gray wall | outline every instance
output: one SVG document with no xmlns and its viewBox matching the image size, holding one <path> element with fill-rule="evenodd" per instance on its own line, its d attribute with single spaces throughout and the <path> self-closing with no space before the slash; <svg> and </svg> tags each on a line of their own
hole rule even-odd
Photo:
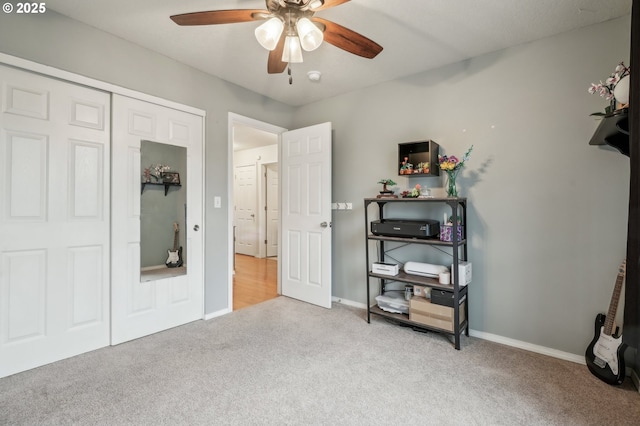
<svg viewBox="0 0 640 426">
<path fill-rule="evenodd" d="M 473 143 L 474 149 L 470 161 L 458 178 L 461 195 L 469 198 L 469 257 L 473 264 L 473 281 L 470 287 L 470 323 L 472 329 L 575 354 L 583 354 L 592 336 L 595 314 L 607 311 L 617 270 L 625 254 L 629 180 L 629 159 L 615 151 L 587 145 L 598 123 L 589 113 L 605 109 L 606 100 L 587 93 L 588 84 L 607 78 L 621 59 L 629 62 L 630 18 L 624 18 L 475 58 L 471 60 L 301 107 L 296 112 L 295 127 L 331 120 L 334 129 L 333 172 L 333 200 L 353 202 L 353 211 L 334 211 L 333 296 L 362 303 L 366 303 L 364 253 L 363 198 L 377 194 L 379 179 L 391 177 L 404 189 L 419 183 L 431 187 L 443 187 L 444 177 L 410 179 L 397 175 L 397 143 L 431 138 L 440 144 L 443 153 L 461 156 Z"/>
<path fill-rule="evenodd" d="M 292 119 L 293 108 L 194 69 L 116 37 L 75 21 L 49 10 L 45 15 L 13 15 L 0 14 L 0 52 L 12 55 L 173 101 L 199 108 L 206 111 L 205 208 L 205 311 L 209 313 L 227 309 L 228 293 L 228 223 L 227 206 L 228 140 L 227 131 L 228 113 L 232 112 L 284 127 L 289 129 Z M 222 209 L 214 209 L 214 195 L 222 196 L 223 202 Z"/>
<path fill-rule="evenodd" d="M 625 253 L 629 172 L 627 158 L 614 151 L 587 145 L 598 123 L 588 114 L 605 108 L 604 100 L 585 91 L 590 83 L 607 77 L 619 60 L 628 60 L 630 20 L 625 18 L 483 56 L 454 65 L 294 109 L 228 83 L 54 13 L 43 16 L 0 16 L 0 51 L 206 110 L 206 312 L 227 308 L 227 209 L 213 209 L 213 195 L 227 196 L 227 115 L 230 111 L 291 129 L 330 120 L 334 128 L 333 200 L 354 202 L 353 211 L 334 211 L 333 294 L 340 298 L 365 303 L 363 198 L 378 193 L 378 179 L 391 177 L 403 187 L 420 183 L 434 188 L 444 185 L 440 177 L 411 180 L 396 175 L 396 155 L 398 142 L 431 138 L 441 144 L 444 153 L 460 155 L 473 143 L 475 147 L 470 162 L 459 178 L 460 192 L 469 198 L 470 257 L 474 265 L 474 279 L 470 289 L 470 317 L 472 329 L 580 355 L 591 338 L 595 313 L 607 310 L 617 268 Z"/>
</svg>

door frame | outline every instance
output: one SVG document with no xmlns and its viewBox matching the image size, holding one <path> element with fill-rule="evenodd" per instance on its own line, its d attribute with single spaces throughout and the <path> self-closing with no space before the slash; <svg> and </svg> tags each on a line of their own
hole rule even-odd
<svg viewBox="0 0 640 426">
<path fill-rule="evenodd" d="M 234 257 L 233 214 L 234 181 L 233 176 L 234 171 L 233 162 L 234 151 L 233 150 L 233 127 L 236 125 L 248 126 L 259 130 L 278 135 L 278 162 L 280 161 L 281 153 L 281 139 L 280 135 L 288 129 L 275 125 L 231 112 L 228 112 L 228 154 L 227 165 L 229 163 L 227 181 L 227 214 L 229 219 L 228 224 L 228 251 L 228 275 L 228 308 L 230 312 L 233 311 L 233 287 Z M 278 268 L 277 292 L 281 295 L 280 268 L 280 263 L 279 261 Z M 279 234 L 278 249 L 278 255 L 280 258 L 280 240 L 281 236 Z M 278 187 L 278 198 L 281 199 L 281 186 Z M 281 213 L 279 210 L 278 220 L 280 223 L 280 217 Z"/>
<path fill-rule="evenodd" d="M 261 200 L 266 209 L 260 211 L 261 215 L 259 215 L 260 239 L 261 244 L 259 246 L 259 256 L 266 258 L 270 257 L 268 251 L 268 243 L 264 243 L 264 241 L 268 241 L 269 230 L 268 217 L 268 197 L 269 193 L 268 188 L 268 170 L 275 165 L 278 168 L 276 172 L 279 180 L 279 162 L 275 162 L 263 163 L 261 172 L 262 178 L 262 195 Z M 280 186 L 278 181 L 277 197 L 278 211 L 278 228 L 279 230 L 280 210 Z M 280 157 L 280 151 L 278 151 L 278 157 Z M 276 257 L 278 254 L 278 249 L 276 252 Z M 280 238 L 278 236 L 278 244 Z"/>
</svg>

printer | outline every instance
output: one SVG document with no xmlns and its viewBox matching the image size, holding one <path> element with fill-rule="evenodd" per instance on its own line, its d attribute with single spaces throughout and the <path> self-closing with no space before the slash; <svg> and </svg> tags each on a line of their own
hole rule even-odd
<svg viewBox="0 0 640 426">
<path fill-rule="evenodd" d="M 370 225 L 372 234 L 376 235 L 400 237 L 419 238 L 432 238 L 438 236 L 440 227 L 437 220 L 426 219 L 416 220 L 394 219 L 373 220 Z"/>
</svg>

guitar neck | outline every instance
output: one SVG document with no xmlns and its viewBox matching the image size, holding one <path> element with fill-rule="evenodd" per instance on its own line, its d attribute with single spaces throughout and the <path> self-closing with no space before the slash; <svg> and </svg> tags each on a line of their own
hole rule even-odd
<svg viewBox="0 0 640 426">
<path fill-rule="evenodd" d="M 606 316 L 605 323 L 603 329 L 603 334 L 610 336 L 612 335 L 613 327 L 614 323 L 621 291 L 622 285 L 624 279 L 625 273 L 622 271 L 620 271 L 617 277 L 608 312 Z"/>
</svg>

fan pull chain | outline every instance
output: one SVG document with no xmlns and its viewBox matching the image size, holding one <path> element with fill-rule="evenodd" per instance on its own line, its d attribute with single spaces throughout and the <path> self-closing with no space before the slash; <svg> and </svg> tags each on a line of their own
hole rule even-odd
<svg viewBox="0 0 640 426">
<path fill-rule="evenodd" d="M 291 68 L 289 63 L 288 65 L 288 71 L 289 79 L 289 83 L 291 86 L 293 81 L 292 74 Z"/>
</svg>

